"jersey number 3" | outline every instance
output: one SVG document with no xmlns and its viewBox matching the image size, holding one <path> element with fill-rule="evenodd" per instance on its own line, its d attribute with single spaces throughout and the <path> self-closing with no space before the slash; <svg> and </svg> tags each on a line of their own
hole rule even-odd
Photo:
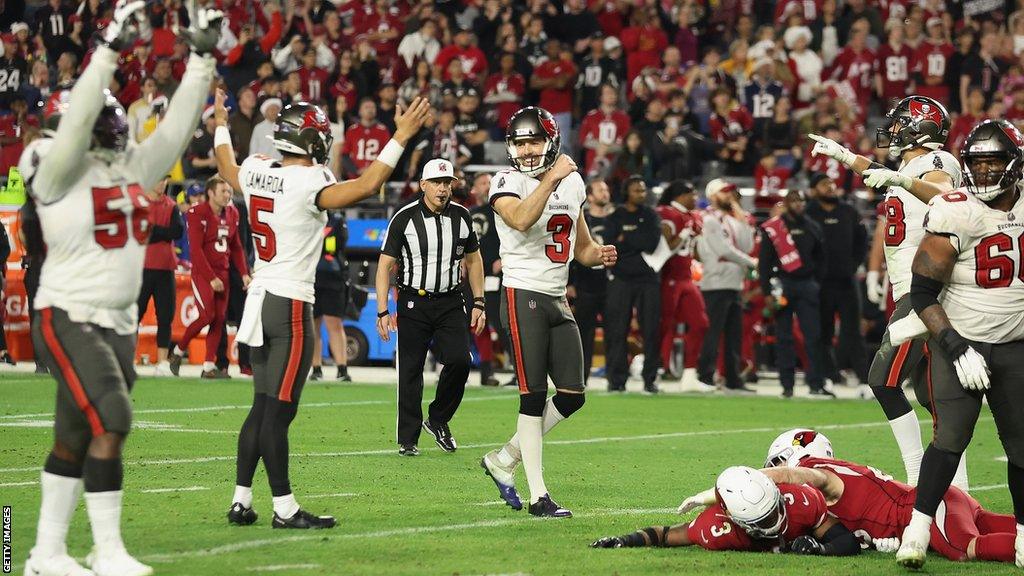
<svg viewBox="0 0 1024 576">
<path fill-rule="evenodd" d="M 276 254 L 276 237 L 274 231 L 269 224 L 261 219 L 261 213 L 274 213 L 274 199 L 252 195 L 250 199 L 249 210 L 249 218 L 257 254 L 260 259 L 267 262 L 271 261 Z"/>
<path fill-rule="evenodd" d="M 563 264 L 569 261 L 570 239 L 570 233 L 572 229 L 572 220 L 567 214 L 556 214 L 549 219 L 546 228 L 548 232 L 552 233 L 552 238 L 553 244 L 546 244 L 545 248 L 545 252 L 550 261 L 556 263 Z"/>
<path fill-rule="evenodd" d="M 141 202 L 142 190 L 138 184 L 130 184 L 125 187 L 117 186 L 91 189 L 93 203 L 95 228 L 94 233 L 95 240 L 104 250 L 119 249 L 125 247 L 128 241 L 129 218 L 132 236 L 139 245 L 146 245 L 149 236 L 148 205 Z M 127 204 L 132 206 L 131 217 L 124 210 Z M 127 198 L 125 193 L 127 188 Z"/>
</svg>

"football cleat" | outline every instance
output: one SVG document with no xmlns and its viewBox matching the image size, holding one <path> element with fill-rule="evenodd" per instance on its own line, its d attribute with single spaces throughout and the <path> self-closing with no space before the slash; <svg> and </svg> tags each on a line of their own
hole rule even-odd
<svg viewBox="0 0 1024 576">
<path fill-rule="evenodd" d="M 175 376 L 179 376 L 180 372 L 181 364 L 183 359 L 181 355 L 174 353 L 169 353 L 167 359 L 168 365 L 171 373 Z"/>
<path fill-rule="evenodd" d="M 322 367 L 318 366 L 314 366 L 309 377 L 309 381 L 318 381 L 323 379 Z"/>
<path fill-rule="evenodd" d="M 273 529 L 326 529 L 336 527 L 336 521 L 334 517 L 330 516 L 315 516 L 301 509 L 288 519 L 282 519 L 275 511 L 272 523 Z"/>
<path fill-rule="evenodd" d="M 170 370 L 169 366 L 167 362 L 159 363 L 153 366 L 153 370 L 152 377 L 169 377 L 174 375 Z"/>
<path fill-rule="evenodd" d="M 231 379 L 230 375 L 228 374 L 226 370 L 215 369 L 213 370 L 204 370 L 201 374 L 201 379 Z"/>
<path fill-rule="evenodd" d="M 149 566 L 143 564 L 130 555 L 125 548 L 122 547 L 114 551 L 101 554 L 94 549 L 85 560 L 96 576 L 148 576 L 153 574 L 153 569 Z"/>
<path fill-rule="evenodd" d="M 74 559 L 65 553 L 43 558 L 33 556 L 30 552 L 30 556 L 26 562 L 24 570 L 24 576 L 95 576 L 95 572 L 82 566 Z"/>
<path fill-rule="evenodd" d="M 652 381 L 653 382 L 646 383 L 643 390 L 645 394 L 659 394 L 659 389 L 656 383 Z"/>
<path fill-rule="evenodd" d="M 617 536 L 610 536 L 608 537 L 604 537 L 597 540 L 590 544 L 590 547 L 595 548 L 620 548 L 625 547 L 625 543 L 621 537 Z"/>
<path fill-rule="evenodd" d="M 232 505 L 227 514 L 229 524 L 243 526 L 254 524 L 259 517 L 252 507 L 246 508 L 240 503 L 236 502 L 232 504 Z"/>
<path fill-rule="evenodd" d="M 341 367 L 339 367 L 337 373 L 337 380 L 344 382 L 352 382 L 352 378 L 347 372 L 347 368 L 343 371 Z"/>
<path fill-rule="evenodd" d="M 836 397 L 835 393 L 823 387 L 824 388 L 811 389 L 808 394 L 808 397 L 814 399 L 835 399 Z"/>
<path fill-rule="evenodd" d="M 412 444 L 406 445 L 401 445 L 399 449 L 399 455 L 412 457 L 420 454 L 418 449 L 416 445 Z"/>
<path fill-rule="evenodd" d="M 930 526 L 922 524 L 922 528 L 914 525 L 916 524 L 912 521 L 903 532 L 902 541 L 896 554 L 896 559 L 897 563 L 905 568 L 914 569 L 921 569 L 925 563 L 930 539 Z"/>
<path fill-rule="evenodd" d="M 249 365 L 240 365 L 240 373 L 245 376 L 252 376 L 253 374 L 252 367 Z"/>
<path fill-rule="evenodd" d="M 457 447 L 456 441 L 452 436 L 447 424 L 432 424 L 429 420 L 425 420 L 422 425 L 424 429 L 434 437 L 437 444 L 440 448 L 446 452 L 452 453 L 456 451 Z"/>
<path fill-rule="evenodd" d="M 717 387 L 712 384 L 706 383 L 698 380 L 693 386 L 692 391 L 703 393 L 713 393 L 717 391 Z"/>
<path fill-rule="evenodd" d="M 536 502 L 529 504 L 529 514 L 540 517 L 565 518 L 572 517 L 572 512 L 560 506 L 552 500 L 548 494 L 545 494 Z"/>
<path fill-rule="evenodd" d="M 499 490 L 500 495 L 506 504 L 515 510 L 521 510 L 523 506 L 514 485 L 515 466 L 507 467 L 500 466 L 497 456 L 497 450 L 493 450 L 485 455 L 480 462 L 481 466 L 496 485 Z"/>
<path fill-rule="evenodd" d="M 733 388 L 725 387 L 723 391 L 726 395 L 752 396 L 757 394 L 756 390 L 745 385 L 741 385 L 741 386 Z"/>
<path fill-rule="evenodd" d="M 5 350 L 0 355 L 0 362 L 6 363 L 14 367 L 17 363 L 16 362 L 9 352 Z"/>
</svg>

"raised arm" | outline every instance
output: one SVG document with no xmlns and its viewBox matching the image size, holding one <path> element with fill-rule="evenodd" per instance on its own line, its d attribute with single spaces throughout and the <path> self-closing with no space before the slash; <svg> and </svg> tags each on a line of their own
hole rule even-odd
<svg viewBox="0 0 1024 576">
<path fill-rule="evenodd" d="M 238 178 L 239 166 L 236 162 L 228 124 L 229 120 L 229 114 L 225 105 L 226 95 L 223 90 L 218 88 L 215 95 L 214 114 L 216 125 L 215 133 L 214 150 L 218 173 L 234 190 L 240 191 L 241 187 Z"/>
<path fill-rule="evenodd" d="M 865 185 L 872 188 L 891 186 L 897 186 L 907 190 L 922 202 L 928 203 L 934 197 L 951 191 L 955 188 L 952 178 L 947 172 L 936 170 L 925 173 L 919 178 L 912 178 L 908 176 L 884 167 L 875 163 L 868 169 L 863 171 Z"/>
<path fill-rule="evenodd" d="M 543 213 L 550 195 L 557 187 L 560 181 L 576 171 L 577 167 L 572 158 L 565 154 L 561 154 L 556 160 L 553 166 L 542 176 L 540 184 L 525 200 L 518 198 L 516 194 L 495 194 L 492 203 L 492 207 L 497 215 L 510 227 L 520 232 L 524 232 L 534 225 L 540 218 Z"/>
</svg>

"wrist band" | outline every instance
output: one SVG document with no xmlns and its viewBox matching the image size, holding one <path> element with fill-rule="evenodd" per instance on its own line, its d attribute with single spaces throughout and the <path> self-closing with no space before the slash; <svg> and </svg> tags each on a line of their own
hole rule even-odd
<svg viewBox="0 0 1024 576">
<path fill-rule="evenodd" d="M 485 311 L 485 306 L 481 304 L 474 304 L 472 308 L 475 309 L 482 310 L 480 311 Z"/>
<path fill-rule="evenodd" d="M 483 297 L 474 297 L 473 300 L 473 302 L 481 302 L 481 303 L 485 302 L 485 298 Z"/>
<path fill-rule="evenodd" d="M 379 312 L 378 312 L 377 316 L 378 318 L 382 318 L 386 317 L 390 315 L 390 312 L 387 310 Z"/>
<path fill-rule="evenodd" d="M 404 147 L 392 138 L 377 156 L 377 160 L 378 160 L 392 168 L 396 167 L 404 151 Z"/>
<path fill-rule="evenodd" d="M 232 143 L 229 129 L 225 126 L 217 126 L 215 130 L 214 139 L 214 148 L 225 144 L 230 146 Z"/>
</svg>

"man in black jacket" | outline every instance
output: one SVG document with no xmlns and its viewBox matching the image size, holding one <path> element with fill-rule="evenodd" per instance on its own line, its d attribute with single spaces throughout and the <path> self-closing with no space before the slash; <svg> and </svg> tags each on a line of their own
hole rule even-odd
<svg viewBox="0 0 1024 576">
<path fill-rule="evenodd" d="M 603 241 L 614 244 L 620 257 L 610 273 L 604 319 L 608 385 L 610 391 L 624 391 L 629 374 L 629 364 L 627 358 L 627 341 L 634 308 L 636 306 L 640 330 L 643 338 L 644 362 L 642 373 L 645 392 L 657 393 L 658 389 L 655 381 L 660 363 L 658 335 L 660 319 L 660 289 L 659 276 L 644 260 L 643 253 L 651 254 L 657 248 L 660 237 L 660 220 L 656 212 L 645 204 L 646 186 L 642 178 L 635 175 L 624 180 L 622 193 L 623 203 L 617 210 L 607 217 Z"/>
<path fill-rule="evenodd" d="M 6 287 L 6 262 L 11 252 L 11 244 L 4 225 L 0 222 L 0 305 L 4 304 L 4 295 Z M 15 362 L 7 350 L 6 339 L 4 329 L 4 307 L 0 306 L 0 362 L 5 362 L 14 366 Z"/>
<path fill-rule="evenodd" d="M 598 324 L 598 316 L 605 306 L 608 282 L 607 272 L 603 265 L 592 269 L 574 260 L 570 266 L 567 294 L 572 300 L 575 315 L 581 335 L 584 359 L 584 384 L 589 380 L 594 352 L 595 335 Z M 604 243 L 606 222 L 611 209 L 609 186 L 602 178 L 594 178 L 587 185 L 587 210 L 584 214 L 591 236 L 598 243 Z"/>
<path fill-rule="evenodd" d="M 776 342 L 776 363 L 785 398 L 792 397 L 795 380 L 795 347 L 792 322 L 795 311 L 804 337 L 809 365 L 805 367 L 806 380 L 813 397 L 834 397 L 833 393 L 824 389 L 821 368 L 820 284 L 827 271 L 824 237 L 820 226 L 805 215 L 806 196 L 802 190 L 791 190 L 784 199 L 784 213 L 761 224 L 761 239 L 759 263 L 759 276 L 767 310 L 776 310 L 775 322 Z"/>
<path fill-rule="evenodd" d="M 849 367 L 855 372 L 860 383 L 867 383 L 867 366 L 864 341 L 860 331 L 861 309 L 861 296 L 855 275 L 867 252 L 867 233 L 855 208 L 841 199 L 834 181 L 824 173 L 814 173 L 809 180 L 813 199 L 807 206 L 807 216 L 817 222 L 826 238 L 825 253 L 829 265 L 822 284 L 820 297 L 821 339 L 823 368 L 823 376 L 838 383 L 841 379 L 838 371 L 840 366 Z M 833 346 L 835 330 L 835 317 L 838 312 L 840 324 L 838 346 Z"/>
</svg>

